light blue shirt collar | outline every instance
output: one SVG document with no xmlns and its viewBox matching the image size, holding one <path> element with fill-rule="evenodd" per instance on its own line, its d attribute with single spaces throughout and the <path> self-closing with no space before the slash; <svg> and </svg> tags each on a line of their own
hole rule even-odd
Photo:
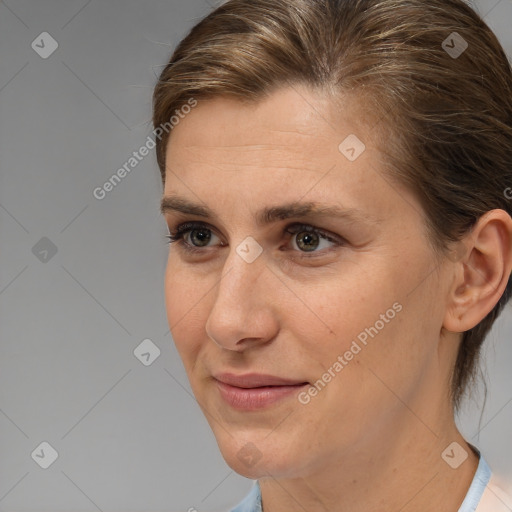
<svg viewBox="0 0 512 512">
<path fill-rule="evenodd" d="M 229 512 L 262 512 L 261 490 L 258 481 L 256 480 L 255 484 L 252 488 L 247 496 L 233 509 Z"/>
<path fill-rule="evenodd" d="M 479 463 L 470 487 L 461 506 L 457 512 L 475 512 L 476 509 L 481 499 L 485 489 L 490 479 L 492 471 L 478 449 L 472 445 L 479 457 Z"/>
<path fill-rule="evenodd" d="M 458 512 L 475 512 L 491 476 L 491 470 L 487 463 L 479 451 L 474 447 L 479 457 L 479 463 L 473 479 L 463 502 Z M 262 512 L 261 489 L 257 480 L 247 496 L 234 508 L 229 512 Z"/>
</svg>

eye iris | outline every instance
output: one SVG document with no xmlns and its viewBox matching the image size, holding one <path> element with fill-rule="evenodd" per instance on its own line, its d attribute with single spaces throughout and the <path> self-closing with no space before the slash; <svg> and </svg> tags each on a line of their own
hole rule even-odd
<svg viewBox="0 0 512 512">
<path fill-rule="evenodd" d="M 306 245 L 305 250 L 307 251 L 311 251 L 315 249 L 318 245 L 318 237 L 319 236 L 314 233 L 306 232 L 301 232 L 303 233 L 299 233 L 299 235 L 297 239 L 297 244 L 299 248 L 303 248 L 300 241 L 305 241 L 306 244 L 310 243 L 313 239 L 314 245 L 313 247 L 309 246 Z"/>
<path fill-rule="evenodd" d="M 193 229 L 190 234 L 192 239 L 194 238 L 193 234 L 193 233 L 197 233 L 201 234 L 197 237 L 194 237 L 198 238 L 200 242 L 205 242 L 204 246 L 208 243 L 211 238 L 211 234 L 208 233 L 208 230 L 202 229 Z M 201 246 L 201 243 L 198 245 Z M 195 242 L 194 245 L 196 245 Z"/>
</svg>

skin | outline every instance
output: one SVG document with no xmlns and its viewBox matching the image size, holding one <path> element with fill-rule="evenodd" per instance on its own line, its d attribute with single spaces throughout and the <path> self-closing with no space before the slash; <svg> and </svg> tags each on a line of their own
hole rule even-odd
<svg viewBox="0 0 512 512">
<path fill-rule="evenodd" d="M 413 194 L 384 177 L 378 143 L 386 134 L 377 132 L 371 115 L 353 97 L 336 110 L 327 96 L 304 87 L 282 88 L 253 106 L 220 97 L 202 102 L 174 129 L 168 145 L 165 195 L 176 194 L 215 210 L 218 220 L 173 212 L 164 213 L 170 230 L 185 221 L 206 222 L 211 238 L 204 248 L 197 239 L 186 235 L 184 240 L 203 251 L 191 256 L 178 242 L 170 248 L 165 278 L 165 297 L 169 325 L 196 398 L 207 419 L 228 465 L 243 476 L 259 480 L 265 512 L 292 511 L 369 512 L 399 510 L 403 512 L 458 511 L 474 475 L 479 461 L 456 427 L 448 392 L 460 335 L 483 319 L 502 295 L 512 268 L 512 220 L 504 210 L 489 211 L 466 238 L 458 257 L 436 262 L 427 241 L 421 207 Z M 302 404 L 293 396 L 259 411 L 236 411 L 222 400 L 211 374 L 223 371 L 239 374 L 257 372 L 315 383 L 360 334 L 397 302 L 403 307 L 308 404 Z M 296 200 L 317 201 L 362 211 L 365 222 L 351 223 L 336 219 L 293 218 L 258 227 L 254 213 L 261 208 Z M 320 238 L 313 258 L 299 234 L 286 234 L 287 227 L 297 223 L 307 224 L 346 239 L 342 246 Z M 337 148 L 349 134 L 356 134 L 367 149 L 352 163 Z M 235 250 L 250 235 L 264 250 L 253 263 L 247 263 Z M 469 455 L 455 470 L 440 455 L 455 440 Z M 245 446 L 250 446 L 258 460 L 250 465 L 236 455 Z"/>
</svg>

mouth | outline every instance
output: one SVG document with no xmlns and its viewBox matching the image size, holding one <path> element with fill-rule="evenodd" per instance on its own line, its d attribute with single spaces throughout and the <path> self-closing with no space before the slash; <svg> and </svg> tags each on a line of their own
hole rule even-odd
<svg viewBox="0 0 512 512">
<path fill-rule="evenodd" d="M 287 398 L 291 398 L 305 387 L 310 385 L 309 382 L 287 379 L 275 376 L 259 374 L 247 374 L 238 376 L 233 374 L 224 373 L 214 376 L 215 382 L 220 395 L 224 402 L 234 409 L 247 411 L 258 410 L 268 407 Z"/>
</svg>

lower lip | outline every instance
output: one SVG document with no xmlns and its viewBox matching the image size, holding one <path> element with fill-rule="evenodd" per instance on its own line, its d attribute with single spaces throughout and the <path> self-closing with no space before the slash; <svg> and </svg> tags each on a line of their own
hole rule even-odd
<svg viewBox="0 0 512 512">
<path fill-rule="evenodd" d="M 236 409 L 248 411 L 249 410 L 258 410 L 269 406 L 285 398 L 290 397 L 309 385 L 308 383 L 295 385 L 279 386 L 273 386 L 253 388 L 241 388 L 229 385 L 217 380 L 216 383 L 222 397 L 230 406 Z"/>
</svg>

